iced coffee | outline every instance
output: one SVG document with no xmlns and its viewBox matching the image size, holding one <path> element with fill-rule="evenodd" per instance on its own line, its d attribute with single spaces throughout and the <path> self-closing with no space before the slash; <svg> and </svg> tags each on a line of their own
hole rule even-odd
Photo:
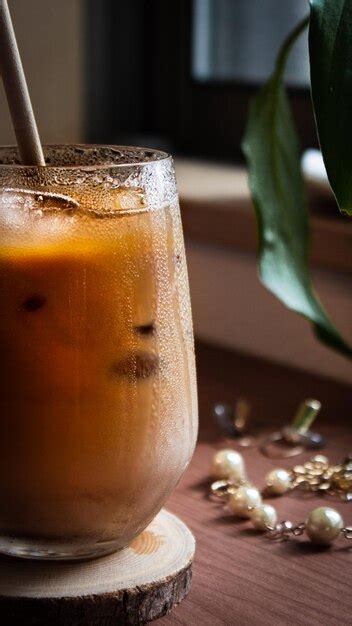
<svg viewBox="0 0 352 626">
<path fill-rule="evenodd" d="M 197 415 L 192 326 L 182 232 L 171 158 L 144 149 L 77 147 L 46 147 L 46 168 L 24 167 L 16 164 L 16 149 L 0 149 L 0 551 L 22 556 L 52 558 L 80 558 L 106 553 L 122 547 L 143 530 L 160 509 L 189 462 L 195 444 Z"/>
</svg>

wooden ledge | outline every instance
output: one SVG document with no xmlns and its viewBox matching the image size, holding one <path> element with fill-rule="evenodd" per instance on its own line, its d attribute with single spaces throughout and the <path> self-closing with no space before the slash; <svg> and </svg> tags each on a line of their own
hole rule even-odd
<svg viewBox="0 0 352 626">
<path fill-rule="evenodd" d="M 247 174 L 245 168 L 204 164 L 190 161 L 176 161 L 176 167 L 184 232 L 186 237 L 194 241 L 255 253 L 257 248 L 255 219 L 247 184 Z M 311 226 L 311 260 L 314 265 L 350 273 L 352 272 L 352 220 L 345 219 L 339 215 L 335 207 L 325 200 L 318 199 L 316 195 L 309 193 L 310 205 L 312 209 Z"/>
</svg>

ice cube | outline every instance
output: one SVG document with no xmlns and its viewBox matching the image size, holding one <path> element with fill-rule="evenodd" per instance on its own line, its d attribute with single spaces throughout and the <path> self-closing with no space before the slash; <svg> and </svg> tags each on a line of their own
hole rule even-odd
<svg viewBox="0 0 352 626">
<path fill-rule="evenodd" d="M 0 227 L 3 231 L 3 236 L 12 237 L 22 237 L 26 233 L 26 240 L 29 241 L 39 236 L 45 238 L 55 236 L 65 232 L 70 226 L 72 218 L 79 206 L 78 202 L 70 197 L 61 194 L 22 189 L 3 188 L 0 192 Z"/>
<path fill-rule="evenodd" d="M 66 195 L 54 192 L 40 191 L 25 189 L 20 189 L 4 188 L 0 193 L 0 201 L 2 205 L 9 206 L 13 206 L 17 209 L 28 210 L 26 211 L 32 210 L 41 212 L 54 211 L 72 211 L 79 207 L 78 201 Z"/>
<path fill-rule="evenodd" d="M 0 193 L 0 223 L 4 226 L 14 229 L 22 225 L 24 221 L 27 221 L 27 217 L 32 209 L 34 210 L 36 206 L 35 200 L 33 196 L 23 194 L 16 190 L 3 189 Z"/>
<path fill-rule="evenodd" d="M 138 188 L 119 187 L 121 188 L 116 189 L 114 196 L 115 206 L 116 210 L 126 211 L 140 209 L 145 210 L 146 206 L 144 194 L 143 189 Z"/>
<path fill-rule="evenodd" d="M 88 206 L 85 210 L 90 217 L 101 219 L 109 218 L 137 212 L 144 213 L 147 209 L 143 190 L 139 188 L 129 188 L 120 186 L 110 190 L 105 195 L 100 198 L 98 196 L 98 201 L 95 206 Z"/>
</svg>

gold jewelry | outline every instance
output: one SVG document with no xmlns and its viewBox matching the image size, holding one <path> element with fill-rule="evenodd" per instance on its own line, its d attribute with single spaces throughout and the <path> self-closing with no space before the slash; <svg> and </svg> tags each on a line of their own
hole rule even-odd
<svg viewBox="0 0 352 626">
<path fill-rule="evenodd" d="M 266 456 L 273 459 L 287 458 L 301 454 L 305 448 L 319 448 L 323 446 L 325 442 L 323 437 L 318 433 L 310 431 L 310 428 L 317 416 L 321 408 L 321 404 L 318 400 L 312 399 L 306 399 L 300 404 L 291 424 L 283 427 L 281 430 L 271 433 L 260 445 L 260 451 Z"/>
<path fill-rule="evenodd" d="M 311 492 L 324 493 L 337 497 L 347 502 L 352 500 L 352 457 L 348 456 L 341 463 L 331 464 L 326 456 L 318 454 L 314 456 L 308 461 L 291 469 L 275 468 L 267 474 L 265 480 L 266 484 L 261 493 L 263 497 L 283 494 L 294 489 L 299 489 Z M 246 485 L 250 484 L 246 476 L 243 458 L 239 452 L 229 449 L 218 451 L 214 456 L 211 473 L 214 477 L 220 479 L 211 485 L 211 494 L 223 496 L 232 492 L 241 485 Z"/>
<path fill-rule="evenodd" d="M 303 464 L 295 466 L 290 471 L 279 469 L 273 470 L 266 476 L 266 487 L 264 491 L 264 495 L 280 495 L 289 490 L 299 488 L 306 491 L 324 493 L 337 497 L 347 502 L 352 500 L 352 458 L 348 457 L 338 464 L 330 464 L 329 460 L 326 456 L 320 455 L 316 455 Z"/>
<path fill-rule="evenodd" d="M 239 398 L 235 405 L 219 402 L 213 406 L 213 415 L 217 424 L 228 437 L 237 438 L 237 444 L 242 447 L 258 447 L 263 454 L 273 459 L 293 457 L 303 452 L 305 448 L 321 448 L 325 442 L 324 438 L 318 433 L 309 430 L 320 410 L 322 404 L 316 399 L 306 399 L 299 406 L 291 423 L 265 437 L 260 441 L 248 433 L 250 422 L 249 416 L 251 409 L 250 405 L 245 398 Z"/>
<path fill-rule="evenodd" d="M 293 536 L 296 537 L 301 535 L 305 532 L 310 540 L 314 543 L 322 545 L 329 545 L 336 539 L 341 536 L 348 540 L 352 540 L 352 527 L 348 527 L 344 526 L 343 518 L 336 510 L 330 507 L 319 507 L 312 510 L 305 521 L 295 525 L 288 520 L 279 523 L 271 526 L 269 523 L 266 528 L 268 537 L 275 540 L 281 541 L 286 540 Z"/>
<path fill-rule="evenodd" d="M 211 466 L 212 475 L 219 478 L 209 486 L 211 494 L 219 498 L 226 498 L 229 506 L 233 513 L 238 517 L 251 520 L 254 527 L 258 530 L 266 532 L 267 536 L 272 539 L 282 541 L 294 536 L 299 536 L 305 533 L 312 542 L 323 545 L 329 545 L 341 535 L 347 539 L 352 539 L 352 527 L 346 527 L 340 514 L 334 509 L 330 507 L 319 507 L 312 510 L 305 521 L 295 525 L 291 521 L 287 520 L 277 523 L 277 512 L 273 506 L 262 502 L 262 495 L 281 495 L 291 488 L 302 487 L 314 491 L 331 493 L 347 500 L 351 499 L 352 485 L 352 460 L 349 456 L 344 462 L 338 465 L 329 465 L 328 459 L 321 455 L 317 455 L 303 465 L 296 467 L 289 471 L 280 468 L 270 471 L 266 478 L 266 488 L 261 492 L 253 485 L 247 479 L 242 455 L 234 450 L 228 449 L 218 451 L 214 456 Z"/>
</svg>

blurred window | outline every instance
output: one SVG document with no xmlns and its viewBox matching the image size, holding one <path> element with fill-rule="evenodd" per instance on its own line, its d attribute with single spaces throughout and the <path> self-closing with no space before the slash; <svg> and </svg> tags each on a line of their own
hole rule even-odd
<svg viewBox="0 0 352 626">
<path fill-rule="evenodd" d="M 250 83 L 262 83 L 271 72 L 277 52 L 284 38 L 290 31 L 308 12 L 308 0 L 193 0 L 192 51 L 191 61 L 193 78 L 201 82 L 234 81 L 242 81 Z M 288 84 L 301 87 L 309 85 L 309 64 L 307 36 L 301 36 L 297 42 L 290 56 L 287 67 L 286 78 Z"/>
<path fill-rule="evenodd" d="M 249 103 L 258 87 L 270 74 L 279 47 L 286 35 L 309 11 L 309 0 L 178 0 L 174 2 L 162 0 L 130 0 L 123 2 L 112 0 L 85 0 L 86 18 L 86 141 L 153 145 L 180 154 L 236 161 L 242 161 L 241 142 L 247 119 Z M 302 147 L 315 147 L 316 137 L 309 88 L 307 37 L 306 32 L 297 42 L 290 58 L 287 76 L 290 100 Z"/>
</svg>

